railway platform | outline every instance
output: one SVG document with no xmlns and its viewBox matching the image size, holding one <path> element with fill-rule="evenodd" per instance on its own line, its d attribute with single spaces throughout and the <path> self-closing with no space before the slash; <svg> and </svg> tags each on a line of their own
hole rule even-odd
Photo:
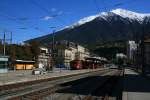
<svg viewBox="0 0 150 100">
<path fill-rule="evenodd" d="M 126 68 L 124 71 L 124 88 L 122 96 L 122 100 L 150 100 L 150 78 L 142 76 L 138 73 L 131 69 Z"/>
<path fill-rule="evenodd" d="M 33 81 L 44 79 L 48 79 L 51 78 L 51 79 L 59 77 L 67 76 L 71 75 L 75 75 L 85 73 L 96 71 L 100 70 L 104 70 L 104 68 L 99 68 L 97 69 L 90 69 L 74 70 L 67 70 L 55 71 L 51 72 L 41 75 L 34 75 L 30 74 L 33 72 L 31 71 L 25 71 L 15 72 L 11 72 L 0 74 L 0 86 L 12 84 L 20 83 L 24 82 Z"/>
</svg>

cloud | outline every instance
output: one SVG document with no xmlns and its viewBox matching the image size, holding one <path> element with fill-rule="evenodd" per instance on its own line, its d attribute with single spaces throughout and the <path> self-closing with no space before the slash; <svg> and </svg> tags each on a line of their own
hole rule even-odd
<svg viewBox="0 0 150 100">
<path fill-rule="evenodd" d="M 43 19 L 46 21 L 52 19 L 54 17 L 50 16 L 45 16 Z"/>
<path fill-rule="evenodd" d="M 60 11 L 56 14 L 59 15 L 63 14 L 63 11 Z"/>
<path fill-rule="evenodd" d="M 55 8 L 51 8 L 51 12 L 56 12 L 57 9 Z"/>
</svg>

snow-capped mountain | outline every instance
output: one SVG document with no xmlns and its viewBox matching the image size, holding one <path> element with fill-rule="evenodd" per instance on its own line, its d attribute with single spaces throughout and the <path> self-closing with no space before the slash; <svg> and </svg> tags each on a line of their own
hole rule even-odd
<svg viewBox="0 0 150 100">
<path fill-rule="evenodd" d="M 99 17 L 99 15 L 96 15 L 92 16 L 86 17 L 82 19 L 81 19 L 77 22 L 72 25 L 64 27 L 67 28 L 74 28 L 74 26 L 79 26 L 86 23 L 91 21 L 98 17 Z"/>
<path fill-rule="evenodd" d="M 77 22 L 72 25 L 64 27 L 67 28 L 73 28 L 77 26 L 79 26 L 86 23 L 91 21 L 97 18 L 97 17 L 102 18 L 106 20 L 107 20 L 107 17 L 113 14 L 119 15 L 120 16 L 124 18 L 129 18 L 130 19 L 139 21 L 140 23 L 143 22 L 144 18 L 146 17 L 150 17 L 150 14 L 146 14 L 134 12 L 127 10 L 119 8 L 118 9 L 112 10 L 109 12 L 102 12 L 96 15 L 91 16 L 83 18 L 84 19 L 81 19 Z"/>
<path fill-rule="evenodd" d="M 122 9 L 116 9 L 109 12 L 102 12 L 96 15 L 92 16 L 86 17 L 71 25 L 63 29 L 56 32 L 55 35 L 55 40 L 67 40 L 78 43 L 84 45 L 94 45 L 103 41 L 114 41 L 118 40 L 125 41 L 129 39 L 139 39 L 141 38 L 141 34 L 143 34 L 143 28 L 144 30 L 144 34 L 145 34 L 149 35 L 150 31 L 150 14 L 143 14 L 130 11 Z M 39 41 L 44 44 L 51 42 L 52 36 L 53 35 L 49 34 L 48 35 L 34 39 L 31 40 L 35 40 Z"/>
<path fill-rule="evenodd" d="M 110 11 L 125 18 L 135 19 L 136 20 L 143 21 L 145 17 L 150 17 L 150 14 L 146 14 L 134 12 L 123 9 L 117 9 Z"/>
</svg>

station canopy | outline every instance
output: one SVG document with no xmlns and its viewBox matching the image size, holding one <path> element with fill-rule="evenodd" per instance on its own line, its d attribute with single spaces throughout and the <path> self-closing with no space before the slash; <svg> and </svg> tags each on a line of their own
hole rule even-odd
<svg viewBox="0 0 150 100">
<path fill-rule="evenodd" d="M 89 60 L 98 61 L 107 61 L 107 59 L 103 57 L 86 57 L 85 60 Z"/>
</svg>

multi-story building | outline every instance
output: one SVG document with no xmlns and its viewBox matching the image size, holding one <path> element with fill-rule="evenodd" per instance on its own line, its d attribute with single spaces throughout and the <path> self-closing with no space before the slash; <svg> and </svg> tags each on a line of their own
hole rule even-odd
<svg viewBox="0 0 150 100">
<path fill-rule="evenodd" d="M 143 55 L 144 57 L 143 56 L 144 61 L 144 65 L 147 66 L 149 66 L 150 68 L 150 39 L 146 39 L 145 41 L 144 39 L 144 51 Z"/>
<path fill-rule="evenodd" d="M 137 69 L 142 69 L 143 71 L 147 70 L 148 71 L 149 70 L 150 72 L 150 39 L 146 39 L 142 42 L 140 41 L 137 46 L 137 51 L 135 55 L 135 57 L 136 61 L 135 61 Z"/>
<path fill-rule="evenodd" d="M 135 57 L 137 50 L 137 43 L 134 42 L 136 41 L 128 41 L 127 46 L 127 53 L 128 59 L 134 62 L 135 61 Z"/>
<path fill-rule="evenodd" d="M 54 47 L 55 51 L 54 58 L 55 61 L 54 61 L 56 65 L 61 64 L 62 64 L 67 67 L 71 66 L 70 65 L 70 61 L 77 59 L 78 60 L 85 60 L 85 57 L 89 57 L 90 55 L 89 51 L 87 51 L 89 50 L 80 45 L 76 44 L 75 43 L 63 40 L 64 41 L 60 41 L 55 44 L 55 49 Z"/>
<path fill-rule="evenodd" d="M 75 60 L 85 60 L 85 58 L 90 56 L 89 50 L 82 46 L 75 43 L 64 40 L 60 41 L 56 41 L 54 44 L 50 44 L 49 47 L 44 46 L 40 46 L 40 55 L 39 53 L 37 63 L 39 67 L 41 66 L 47 68 L 51 68 L 55 66 L 62 65 L 66 67 L 69 67 L 70 65 L 70 61 Z"/>
<path fill-rule="evenodd" d="M 81 60 L 86 60 L 84 59 L 90 56 L 89 50 L 80 45 L 77 45 L 76 59 Z"/>
<path fill-rule="evenodd" d="M 40 48 L 40 54 L 38 56 L 38 64 L 44 66 L 46 68 L 50 68 L 51 66 L 51 60 L 52 62 L 50 53 L 49 48 L 42 46 Z"/>
</svg>

